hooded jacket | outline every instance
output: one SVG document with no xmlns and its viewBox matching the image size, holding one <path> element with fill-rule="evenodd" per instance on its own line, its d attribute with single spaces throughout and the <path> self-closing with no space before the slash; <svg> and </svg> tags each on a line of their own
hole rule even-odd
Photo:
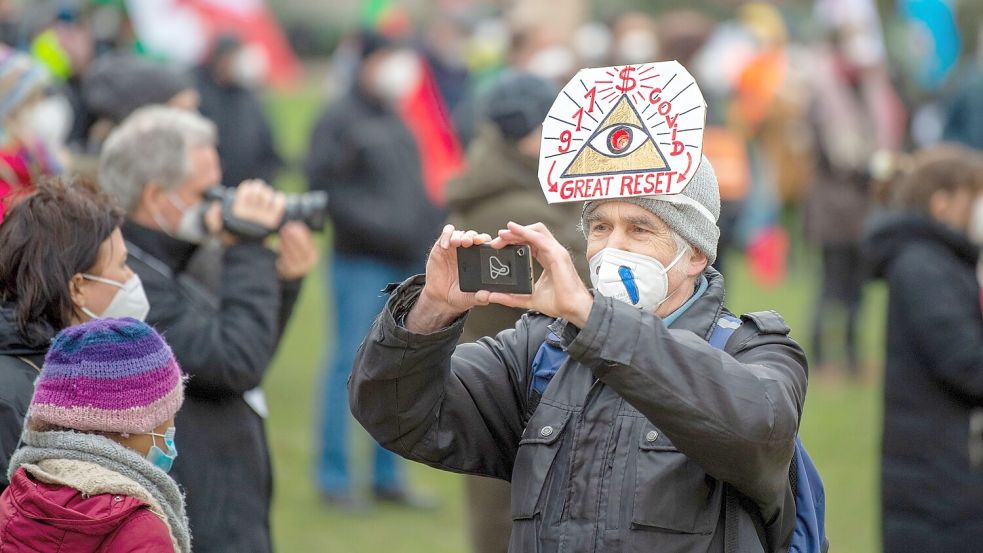
<svg viewBox="0 0 983 553">
<path fill-rule="evenodd" d="M 0 498 L 0 553 L 29 553 L 62 551 L 76 553 L 166 553 L 175 551 L 169 531 L 163 520 L 152 512 L 149 503 L 131 496 L 107 493 L 88 495 L 66 485 L 42 482 L 22 468 L 14 473 L 11 485 Z"/>
<path fill-rule="evenodd" d="M 34 390 L 34 382 L 42 365 L 48 344 L 30 344 L 20 333 L 16 325 L 13 308 L 8 305 L 0 307 L 0 493 L 7 485 L 7 469 L 10 458 L 18 444 L 24 421 Z M 49 335 L 54 336 L 54 329 Z"/>
<path fill-rule="evenodd" d="M 741 553 L 787 550 L 795 519 L 794 499 L 789 482 L 789 467 L 807 386 L 806 359 L 800 347 L 788 337 L 789 329 L 777 314 L 747 317 L 722 352 L 706 342 L 723 310 L 724 277 L 708 268 L 709 288 L 668 329 L 659 317 L 608 297 L 596 296 L 584 329 L 535 313 L 525 314 L 512 329 L 456 347 L 466 317 L 430 335 L 416 335 L 399 324 L 422 290 L 424 276 L 414 277 L 397 288 L 360 348 L 349 384 L 349 398 L 355 418 L 384 446 L 406 457 L 441 469 L 504 479 L 512 481 L 512 518 L 511 553 L 561 553 L 724 552 L 725 531 L 734 536 Z M 570 355 L 552 379 L 538 405 L 531 405 L 530 392 L 533 362 L 550 329 Z M 727 488 L 736 491 L 735 527 L 724 529 Z"/>
<path fill-rule="evenodd" d="M 884 392 L 884 421 L 882 443 L 881 502 L 884 551 L 962 551 L 969 545 L 983 543 L 983 517 L 979 516 L 983 498 L 983 319 L 975 270 L 979 251 L 966 236 L 925 216 L 912 213 L 883 213 L 872 219 L 863 244 L 874 276 L 887 282 L 888 289 L 887 343 Z"/>
</svg>

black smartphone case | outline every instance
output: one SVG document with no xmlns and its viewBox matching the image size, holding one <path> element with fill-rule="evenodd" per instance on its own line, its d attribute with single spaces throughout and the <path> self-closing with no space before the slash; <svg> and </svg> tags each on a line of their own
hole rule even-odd
<svg viewBox="0 0 983 553">
<path fill-rule="evenodd" d="M 459 287 L 463 292 L 474 292 L 481 290 L 519 294 L 531 294 L 533 287 L 532 257 L 528 245 L 511 245 L 497 250 L 485 244 L 468 248 L 457 248 Z"/>
</svg>

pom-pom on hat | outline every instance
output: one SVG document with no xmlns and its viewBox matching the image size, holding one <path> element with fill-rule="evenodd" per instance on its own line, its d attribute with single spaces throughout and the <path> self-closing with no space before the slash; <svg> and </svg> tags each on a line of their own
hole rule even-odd
<svg viewBox="0 0 983 553">
<path fill-rule="evenodd" d="M 183 402 L 184 383 L 182 373 L 170 348 L 159 334 L 147 324 L 132 318 L 114 319 L 109 318 L 94 320 L 65 329 L 54 338 L 37 381 L 28 416 L 33 424 L 43 423 L 74 430 L 121 433 L 139 433 L 150 432 L 175 415 Z"/>
</svg>

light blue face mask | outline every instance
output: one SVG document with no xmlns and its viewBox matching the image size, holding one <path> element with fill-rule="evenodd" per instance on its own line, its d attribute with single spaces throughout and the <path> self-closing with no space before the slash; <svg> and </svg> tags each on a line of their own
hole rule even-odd
<svg viewBox="0 0 983 553">
<path fill-rule="evenodd" d="M 146 433 L 154 438 L 154 444 L 146 456 L 147 460 L 165 472 L 169 472 L 178 453 L 174 439 L 176 428 L 172 426 L 166 430 L 164 434 L 152 433 Z M 156 437 L 162 437 L 165 446 L 169 449 L 166 453 L 156 445 Z"/>
</svg>

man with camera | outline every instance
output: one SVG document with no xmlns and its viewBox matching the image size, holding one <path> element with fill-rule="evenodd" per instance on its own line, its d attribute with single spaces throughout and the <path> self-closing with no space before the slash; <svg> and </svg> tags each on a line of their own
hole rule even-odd
<svg viewBox="0 0 983 553">
<path fill-rule="evenodd" d="M 544 225 L 508 225 L 497 237 L 446 227 L 431 251 L 426 272 L 396 287 L 359 351 L 349 390 L 353 414 L 380 443 L 406 457 L 445 470 L 512 480 L 512 552 L 777 551 L 789 544 L 797 513 L 788 471 L 807 385 L 806 357 L 775 312 L 752 313 L 737 321 L 724 308 L 724 278 L 712 268 L 718 239 L 719 191 L 714 171 L 705 157 L 684 192 L 673 196 L 639 196 L 586 202 L 581 216 L 591 268 L 592 291 L 578 278 L 572 259 Z M 505 246 L 526 244 L 544 272 L 529 294 L 462 290 L 458 277 L 460 248 L 491 247 L 514 269 L 523 258 L 509 258 Z M 455 346 L 471 307 L 491 303 L 531 310 L 510 329 L 472 343 Z M 724 344 L 712 344 L 719 328 L 732 332 Z"/>
<path fill-rule="evenodd" d="M 188 513 L 197 552 L 271 552 L 269 521 L 272 477 L 263 422 L 267 410 L 260 386 L 296 300 L 302 279 L 316 264 L 318 254 L 309 230 L 301 221 L 284 222 L 287 198 L 260 181 L 246 181 L 220 201 L 206 200 L 206 192 L 221 182 L 214 125 L 197 114 L 153 105 L 135 112 L 108 138 L 101 156 L 100 182 L 128 212 L 122 231 L 130 254 L 129 264 L 142 280 L 151 308 L 146 321 L 164 333 L 188 379 L 185 404 L 177 417 L 179 456 L 174 465 L 174 476 L 187 491 Z M 215 293 L 189 274 L 188 262 L 209 236 L 221 239 L 221 281 Z M 279 229 L 279 253 L 265 246 L 266 236 Z"/>
</svg>

